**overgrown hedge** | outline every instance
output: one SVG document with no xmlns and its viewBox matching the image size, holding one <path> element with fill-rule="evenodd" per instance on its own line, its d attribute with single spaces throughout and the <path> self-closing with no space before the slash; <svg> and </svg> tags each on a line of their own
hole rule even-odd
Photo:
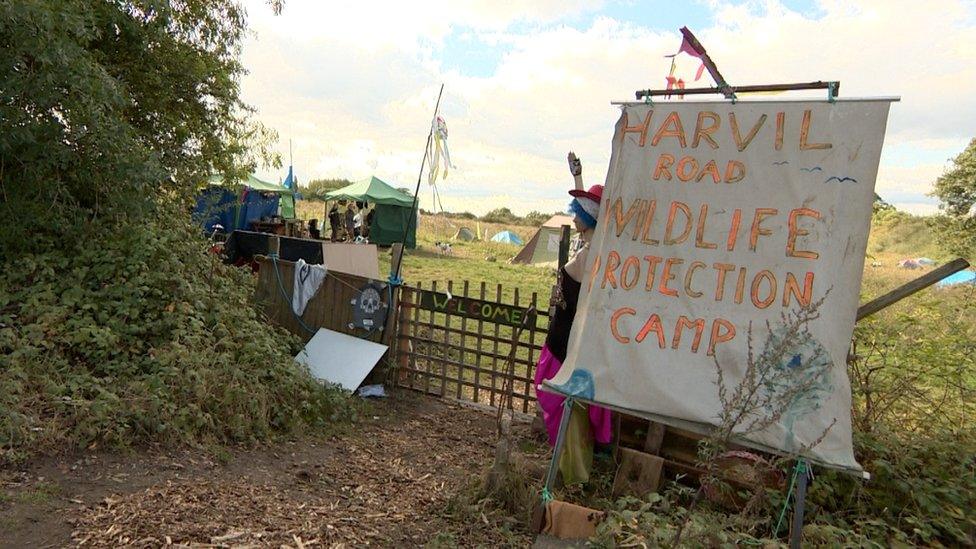
<svg viewBox="0 0 976 549">
<path fill-rule="evenodd" d="M 291 360 L 299 342 L 264 321 L 250 301 L 255 284 L 250 273 L 220 263 L 196 228 L 174 216 L 161 216 L 139 225 L 94 224 L 82 229 L 76 245 L 58 251 L 23 255 L 3 264 L 0 281 L 0 461 L 13 462 L 40 451 L 110 445 L 121 446 L 148 442 L 249 441 L 341 420 L 350 414 L 345 397 L 337 390 L 322 388 Z"/>
</svg>

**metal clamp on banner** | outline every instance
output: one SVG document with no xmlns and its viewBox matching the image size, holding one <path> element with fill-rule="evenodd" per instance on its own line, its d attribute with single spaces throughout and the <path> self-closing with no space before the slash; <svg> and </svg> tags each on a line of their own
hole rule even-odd
<svg viewBox="0 0 976 549">
<path fill-rule="evenodd" d="M 839 81 L 827 81 L 827 101 L 832 104 L 836 102 L 836 100 L 839 90 Z"/>
</svg>

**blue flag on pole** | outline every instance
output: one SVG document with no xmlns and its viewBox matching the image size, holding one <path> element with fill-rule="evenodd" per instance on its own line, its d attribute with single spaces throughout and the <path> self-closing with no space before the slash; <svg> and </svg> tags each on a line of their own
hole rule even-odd
<svg viewBox="0 0 976 549">
<path fill-rule="evenodd" d="M 294 195 L 283 195 L 281 201 L 281 216 L 290 219 L 296 217 L 295 201 L 300 198 L 297 193 Z M 293 172 L 292 166 L 289 166 L 288 174 L 282 185 L 286 188 L 294 191 L 297 187 Z"/>
<path fill-rule="evenodd" d="M 294 182 L 293 167 L 289 166 L 288 174 L 283 183 L 283 186 L 290 189 L 294 189 Z"/>
</svg>

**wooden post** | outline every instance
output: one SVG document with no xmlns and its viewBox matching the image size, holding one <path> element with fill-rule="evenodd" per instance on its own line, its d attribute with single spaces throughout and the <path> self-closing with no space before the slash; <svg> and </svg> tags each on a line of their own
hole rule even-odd
<svg viewBox="0 0 976 549">
<path fill-rule="evenodd" d="M 656 455 L 660 454 L 666 429 L 664 425 L 660 423 L 652 421 L 648 421 L 648 426 L 644 444 L 644 452 L 649 454 Z"/>
<path fill-rule="evenodd" d="M 404 292 L 401 288 L 396 288 L 395 292 L 397 304 L 396 316 L 399 317 L 396 325 L 396 360 L 398 372 L 395 377 L 395 385 L 403 385 L 409 374 L 410 355 L 408 354 L 410 350 L 410 338 L 409 340 L 410 327 L 409 320 L 411 307 L 417 306 L 409 300 L 405 300 L 403 296 L 413 295 L 415 297 L 416 293 L 408 291 Z"/>
<path fill-rule="evenodd" d="M 279 255 L 280 247 L 280 237 L 276 235 L 272 235 L 269 239 L 268 243 L 269 247 L 269 255 L 272 254 Z"/>
<path fill-rule="evenodd" d="M 714 80 L 717 86 L 728 99 L 734 97 L 734 92 L 730 90 L 729 86 L 708 54 L 703 46 L 694 35 L 687 27 L 681 27 L 680 31 L 685 39 L 699 55 L 705 67 Z"/>
<path fill-rule="evenodd" d="M 400 274 L 392 272 L 392 267 L 401 264 L 402 258 L 404 251 L 404 243 L 398 242 L 391 245 L 391 274 L 398 275 Z"/>
<path fill-rule="evenodd" d="M 964 258 L 957 258 L 951 262 L 937 268 L 928 273 L 909 282 L 859 307 L 857 311 L 856 321 L 858 321 L 879 311 L 907 297 L 924 289 L 949 276 L 970 266 Z"/>
<path fill-rule="evenodd" d="M 555 285 L 551 288 L 550 295 L 550 301 L 548 310 L 550 322 L 555 314 L 556 310 L 555 300 L 560 283 L 560 279 L 563 267 L 568 263 L 571 229 L 569 225 L 562 225 L 559 246 L 557 277 Z"/>
<path fill-rule="evenodd" d="M 569 259 L 569 249 L 571 237 L 571 227 L 568 225 L 561 225 L 561 233 L 559 245 L 558 260 L 558 267 L 560 271 L 565 266 Z"/>
<path fill-rule="evenodd" d="M 391 297 L 388 312 L 387 323 L 381 341 L 388 345 L 392 344 L 395 340 L 397 347 L 396 351 L 398 354 L 400 341 L 399 336 L 400 327 L 399 326 L 400 319 L 399 310 L 401 306 L 400 301 L 401 295 L 400 286 L 392 287 L 389 294 Z M 391 266 L 397 263 L 402 255 L 403 251 L 403 243 L 394 243 L 391 248 L 392 261 Z"/>
<path fill-rule="evenodd" d="M 790 544 L 790 549 L 800 549 L 802 538 L 802 532 L 805 510 L 805 502 L 808 480 L 808 465 L 804 459 L 800 459 L 798 465 L 798 470 L 796 492 L 794 502 L 794 514 L 791 527 Z"/>
</svg>

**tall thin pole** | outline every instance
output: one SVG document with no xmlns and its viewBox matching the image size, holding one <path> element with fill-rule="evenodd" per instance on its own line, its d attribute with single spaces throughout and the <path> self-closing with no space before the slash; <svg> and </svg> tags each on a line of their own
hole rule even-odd
<svg viewBox="0 0 976 549">
<path fill-rule="evenodd" d="M 439 106 L 444 87 L 442 82 L 438 95 L 427 139 L 422 162 L 419 171 L 412 203 L 411 213 L 407 221 L 401 241 L 406 248 L 407 238 L 411 225 L 416 218 L 416 213 L 418 205 L 418 196 L 422 178 L 423 171 L 427 161 L 433 132 L 434 125 L 439 110 Z M 395 266 L 391 265 L 391 274 L 393 279 L 399 279 L 402 265 L 402 254 L 400 254 Z"/>
</svg>

